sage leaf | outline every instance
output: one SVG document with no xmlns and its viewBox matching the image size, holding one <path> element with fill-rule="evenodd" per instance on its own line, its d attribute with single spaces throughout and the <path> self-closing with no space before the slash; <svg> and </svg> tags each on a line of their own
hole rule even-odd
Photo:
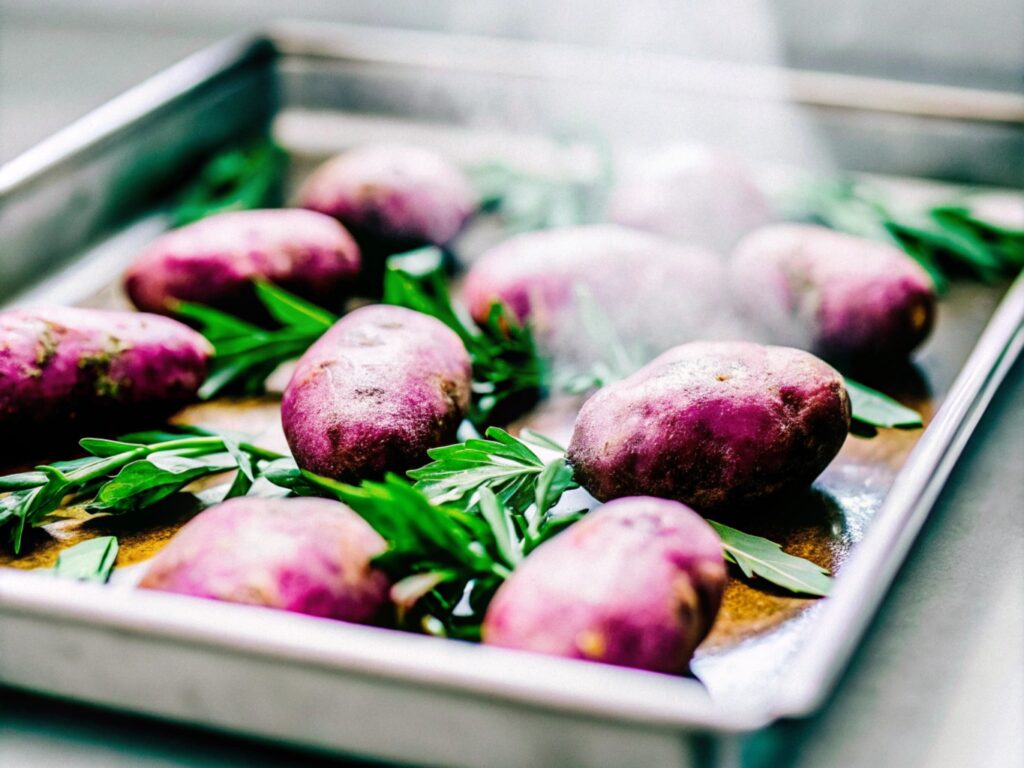
<svg viewBox="0 0 1024 768">
<path fill-rule="evenodd" d="M 54 575 L 60 578 L 99 583 L 107 583 L 113 569 L 119 549 L 117 537 L 111 536 L 102 536 L 82 542 L 60 552 L 53 570 Z"/>
<path fill-rule="evenodd" d="M 792 592 L 814 596 L 826 596 L 832 587 L 832 580 L 827 570 L 808 560 L 785 553 L 778 544 L 768 539 L 748 534 L 714 521 L 707 520 L 722 540 L 724 556 L 726 560 L 737 565 L 745 577 L 750 578 L 755 576 Z"/>
<path fill-rule="evenodd" d="M 893 399 L 878 391 L 857 382 L 847 377 L 844 382 L 850 399 L 852 419 L 872 427 L 909 429 L 921 427 L 923 423 L 920 413 L 902 405 Z"/>
</svg>

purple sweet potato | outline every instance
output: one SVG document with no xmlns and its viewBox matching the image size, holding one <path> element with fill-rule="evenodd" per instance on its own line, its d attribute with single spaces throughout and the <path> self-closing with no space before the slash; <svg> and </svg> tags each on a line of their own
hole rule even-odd
<svg viewBox="0 0 1024 768">
<path fill-rule="evenodd" d="M 692 510 L 677 502 L 654 498 L 636 497 L 619 499 L 600 508 L 530 554 L 497 591 L 487 611 L 483 627 L 483 640 L 486 644 L 667 673 L 685 673 L 695 648 L 707 634 L 718 610 L 726 580 L 721 541 L 708 524 Z"/>
<path fill-rule="evenodd" d="M 328 216 L 300 209 L 242 211 L 218 214 L 164 234 L 145 249 L 124 276 L 125 289 L 135 305 L 146 312 L 172 313 L 175 301 L 199 303 L 248 316 L 260 315 L 251 284 L 256 279 L 266 280 L 323 305 L 338 309 L 360 270 L 360 252 L 355 242 L 343 226 Z"/>
<path fill-rule="evenodd" d="M 463 294 L 476 321 L 484 321 L 493 303 L 502 303 L 520 322 L 529 321 L 543 352 L 557 359 L 584 363 L 607 354 L 607 341 L 589 327 L 585 300 L 603 316 L 621 339 L 649 356 L 691 339 L 729 335 L 725 324 L 727 303 L 721 260 L 706 250 L 682 247 L 657 236 L 615 225 L 587 225 L 520 234 L 488 250 L 474 264 L 467 275 Z"/>
<path fill-rule="evenodd" d="M 577 418 L 567 455 L 580 484 L 600 500 L 643 494 L 679 500 L 702 511 L 747 503 L 809 485 L 837 454 L 847 435 L 850 423 L 850 405 L 842 376 L 827 364 L 802 350 L 743 342 L 695 342 L 671 349 L 629 377 L 601 389 L 586 402 Z"/>
<path fill-rule="evenodd" d="M 363 519 L 342 503 L 320 499 L 279 499 L 244 497 L 227 501 L 205 511 L 186 524 L 150 562 L 140 584 L 142 588 L 272 608 L 357 623 L 374 623 L 381 619 L 389 600 L 389 578 L 370 563 L 373 558 L 386 550 L 387 544 Z"/>
<path fill-rule="evenodd" d="M 658 153 L 625 174 L 623 180 L 612 192 L 608 207 L 609 219 L 617 223 L 649 231 L 688 245 L 698 245 L 727 254 L 743 235 L 771 221 L 771 211 L 767 200 L 743 165 L 727 155 L 704 148 L 683 146 Z"/>
<path fill-rule="evenodd" d="M 7 429 L 27 425 L 104 424 L 112 420 L 121 423 L 158 414 L 168 414 L 193 398 L 205 378 L 212 347 L 201 335 L 175 320 L 150 314 L 75 308 L 13 309 L 0 314 L 0 428 Z"/>
<path fill-rule="evenodd" d="M 743 239 L 732 256 L 730 281 L 738 309 L 764 330 L 769 341 L 804 348 L 830 360 L 857 364 L 894 362 L 905 358 L 927 338 L 934 321 L 936 302 L 934 287 L 926 271 L 896 247 L 809 225 L 781 224 L 762 228 Z"/>
<path fill-rule="evenodd" d="M 452 442 L 469 405 L 471 374 L 469 357 L 459 337 L 440 321 L 420 313 L 396 306 L 376 305 L 360 308 L 340 320 L 302 356 L 283 395 L 282 422 L 287 440 L 298 464 L 309 471 L 346 481 L 355 481 L 390 471 L 401 472 L 425 463 L 428 449 Z"/>
<path fill-rule="evenodd" d="M 415 146 L 381 144 L 357 147 L 332 158 L 314 171 L 300 191 L 300 205 L 336 218 L 349 228 L 361 243 L 368 240 L 392 252 L 421 245 L 445 245 L 456 236 L 476 207 L 475 195 L 466 177 L 458 168 L 433 151 Z"/>
</svg>

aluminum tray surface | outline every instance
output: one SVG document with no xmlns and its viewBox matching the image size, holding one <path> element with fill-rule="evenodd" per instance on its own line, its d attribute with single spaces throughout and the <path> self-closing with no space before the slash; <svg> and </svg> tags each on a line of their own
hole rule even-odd
<svg viewBox="0 0 1024 768">
<path fill-rule="evenodd" d="M 944 298 L 935 332 L 912 365 L 870 382 L 923 411 L 926 431 L 884 430 L 872 441 L 851 436 L 838 457 L 807 494 L 739 524 L 837 572 L 836 592 L 829 600 L 805 600 L 731 579 L 720 616 L 693 663 L 699 682 L 543 658 L 239 607 L 132 591 L 135 572 L 197 510 L 188 503 L 144 519 L 67 522 L 48 527 L 21 559 L 0 554 L 0 564 L 25 570 L 50 565 L 61 546 L 108 531 L 121 539 L 117 578 L 104 590 L 0 571 L 0 681 L 200 723 L 395 759 L 462 764 L 517 764 L 527 754 L 500 734 L 504 723 L 515 722 L 541 745 L 560 744 L 568 760 L 585 764 L 634 764 L 639 756 L 681 764 L 721 756 L 708 742 L 680 735 L 698 729 L 724 734 L 756 727 L 777 717 L 806 713 L 822 699 L 862 631 L 978 417 L 1020 347 L 1024 288 L 961 282 Z M 380 138 L 431 144 L 462 162 L 496 157 L 530 166 L 566 150 L 528 129 L 498 131 L 439 116 L 436 104 L 394 106 L 374 89 L 384 81 L 425 88 L 405 64 L 336 54 L 345 45 L 320 33 L 279 38 L 280 59 L 267 54 L 267 43 L 226 45 L 135 94 L 134 112 L 126 119 L 124 101 L 97 133 L 104 141 L 64 147 L 49 163 L 20 161 L 20 174 L 0 172 L 0 213 L 20 214 L 22 243 L 56 222 L 79 184 L 96 184 L 102 200 L 119 173 L 102 145 L 118 140 L 121 155 L 135 156 L 155 146 L 165 153 L 150 174 L 133 178 L 141 189 L 169 191 L 166 167 L 256 133 L 272 117 L 275 136 L 291 152 L 293 179 L 301 178 L 313 162 L 345 146 Z M 127 307 L 114 278 L 141 246 L 165 226 L 158 194 L 153 204 L 101 222 L 98 212 L 73 227 L 79 239 L 52 253 L 50 274 L 15 300 L 109 307 Z M 196 405 L 175 417 L 183 423 L 245 429 L 270 447 L 283 448 L 277 401 L 271 396 Z M 578 402 L 550 402 L 519 422 L 564 439 Z M 251 106 L 223 132 L 196 131 L 194 143 L 169 149 L 160 142 L 176 130 L 203 123 L 242 102 Z M 403 711 L 416 738 L 398 738 L 368 724 L 388 706 Z M 231 694 L 259 696 L 261 674 L 290 692 L 256 709 Z M 456 757 L 447 739 L 468 727 L 476 727 L 480 742 Z M 467 259 L 493 235 L 484 223 L 461 240 Z M 463 84 L 485 76 L 461 60 L 453 75 Z M 906 196 L 922 195 L 921 185 L 895 180 L 891 188 Z M 310 714 L 325 705 L 351 716 L 343 728 L 338 718 Z M 276 67 L 279 92 L 267 98 L 268 67 Z M 110 684 L 123 658 L 130 675 Z M 369 711 L 352 714 L 361 696 Z M 585 172 L 589 157 L 572 155 Z M 254 87 L 263 98 L 242 100 Z"/>
</svg>

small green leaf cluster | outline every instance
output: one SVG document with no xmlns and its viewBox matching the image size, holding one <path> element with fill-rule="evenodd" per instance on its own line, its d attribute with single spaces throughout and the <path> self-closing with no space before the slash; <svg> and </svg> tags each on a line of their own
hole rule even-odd
<svg viewBox="0 0 1024 768">
<path fill-rule="evenodd" d="M 187 188 L 172 214 L 172 225 L 176 227 L 185 225 L 211 215 L 231 211 L 276 207 L 282 203 L 284 174 L 287 163 L 287 154 L 270 139 L 260 139 L 251 145 L 215 155 L 200 171 L 194 183 Z"/>
<path fill-rule="evenodd" d="M 277 454 L 227 436 L 189 427 L 177 433 L 159 431 L 136 433 L 117 440 L 86 438 L 79 443 L 89 455 L 83 458 L 40 465 L 32 471 L 0 477 L 0 507 L 0 530 L 7 529 L 15 554 L 20 552 L 25 529 L 44 525 L 59 518 L 58 510 L 67 505 L 83 505 L 87 514 L 122 514 L 147 509 L 201 478 L 242 467 L 228 494 L 238 495 L 247 491 L 255 476 L 256 461 L 280 458 Z"/>
<path fill-rule="evenodd" d="M 183 302 L 175 306 L 176 314 L 196 322 L 201 333 L 214 345 L 215 353 L 208 377 L 199 391 L 200 398 L 209 399 L 228 393 L 258 394 L 264 390 L 267 378 L 283 363 L 300 356 L 338 320 L 337 316 L 268 282 L 258 281 L 253 284 L 258 298 L 270 317 L 280 325 L 275 329 L 267 329 L 210 307 Z"/>
</svg>

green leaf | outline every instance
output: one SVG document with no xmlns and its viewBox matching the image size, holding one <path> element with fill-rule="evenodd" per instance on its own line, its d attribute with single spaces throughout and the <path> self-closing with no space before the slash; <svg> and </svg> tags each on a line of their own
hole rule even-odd
<svg viewBox="0 0 1024 768">
<path fill-rule="evenodd" d="M 574 480 L 572 468 L 568 465 L 562 456 L 546 464 L 537 481 L 535 495 L 535 502 L 537 513 L 540 518 L 546 517 L 549 511 L 558 501 L 566 490 L 577 486 Z"/>
<path fill-rule="evenodd" d="M 532 476 L 531 482 L 535 483 L 544 466 L 540 460 L 529 448 L 501 430 L 492 427 L 488 432 L 488 439 L 472 439 L 463 443 L 430 450 L 428 454 L 434 461 L 419 469 L 410 471 L 408 475 L 416 481 L 416 487 L 437 502 L 467 504 L 484 486 L 500 496 L 525 475 Z"/>
<path fill-rule="evenodd" d="M 775 585 L 796 593 L 814 596 L 826 596 L 831 589 L 832 581 L 827 570 L 808 560 L 787 554 L 776 543 L 764 538 L 748 534 L 708 519 L 708 521 L 722 539 L 723 553 L 727 561 L 736 564 L 747 578 L 759 577 Z"/>
<path fill-rule="evenodd" d="M 94 456 L 104 458 L 115 456 L 133 450 L 142 446 L 142 443 L 137 443 L 114 440 L 95 438 L 84 438 L 79 443 L 82 448 Z"/>
<path fill-rule="evenodd" d="M 124 513 L 148 508 L 198 478 L 233 469 L 244 479 L 236 482 L 234 492 L 247 491 L 256 477 L 254 461 L 271 463 L 281 455 L 246 442 L 241 435 L 223 434 L 197 427 L 181 426 L 177 432 L 161 431 L 136 433 L 113 440 L 85 438 L 81 446 L 97 454 L 37 467 L 34 472 L 10 475 L 0 478 L 0 489 L 11 492 L 0 496 L 0 528 L 9 532 L 15 553 L 19 553 L 25 528 L 40 526 L 52 521 L 62 502 L 86 503 L 86 511 L 97 513 Z"/>
<path fill-rule="evenodd" d="M 229 438 L 224 438 L 225 447 L 237 466 L 238 470 L 233 481 L 224 498 L 228 499 L 243 496 L 249 493 L 256 479 L 256 468 L 252 456 L 241 448 L 238 442 Z"/>
<path fill-rule="evenodd" d="M 103 536 L 84 541 L 60 552 L 53 570 L 54 575 L 60 578 L 101 583 L 107 582 L 113 569 L 119 548 L 117 538 L 113 536 Z"/>
<path fill-rule="evenodd" d="M 338 320 L 338 316 L 279 287 L 265 281 L 255 281 L 254 287 L 261 302 L 275 320 L 285 327 L 312 331 L 319 335 L 326 331 Z"/>
<path fill-rule="evenodd" d="M 546 518 L 540 526 L 537 535 L 528 542 L 525 551 L 527 555 L 543 543 L 560 533 L 581 519 L 587 514 L 588 510 L 585 509 L 553 517 Z"/>
<path fill-rule="evenodd" d="M 922 417 L 919 413 L 901 404 L 880 392 L 846 377 L 845 382 L 851 403 L 852 418 L 856 421 L 871 427 L 890 428 L 917 428 L 923 425 Z"/>
<path fill-rule="evenodd" d="M 174 313 L 182 317 L 193 320 L 201 327 L 203 335 L 215 345 L 224 340 L 238 338 L 248 338 L 266 333 L 265 329 L 229 314 L 203 305 L 186 302 L 179 302 L 173 306 Z"/>
<path fill-rule="evenodd" d="M 33 488 L 46 483 L 46 477 L 43 473 L 36 471 L 30 471 L 28 472 L 15 473 L 6 476 L 0 477 L 0 493 L 11 491 L 15 491 Z M 3 499 L 0 499 L 0 509 L 2 509 Z"/>
<path fill-rule="evenodd" d="M 497 548 L 506 565 L 513 569 L 523 557 L 516 530 L 507 511 L 502 509 L 503 505 L 489 488 L 484 487 L 479 490 L 479 506 L 481 515 L 490 527 L 493 534 Z"/>
<path fill-rule="evenodd" d="M 519 437 L 523 442 L 563 454 L 565 453 L 566 449 L 551 438 L 536 432 L 528 428 L 524 428 L 519 432 Z"/>
<path fill-rule="evenodd" d="M 179 304 L 178 313 L 196 321 L 202 334 L 214 345 L 215 354 L 208 377 L 198 392 L 200 399 L 209 399 L 229 391 L 256 394 L 264 391 L 266 379 L 283 363 L 301 356 L 337 320 L 337 316 L 279 287 L 263 281 L 255 281 L 254 286 L 258 299 L 271 317 L 282 325 L 276 329 L 264 329 L 223 312 L 199 305 Z"/>
<path fill-rule="evenodd" d="M 213 157 L 198 174 L 196 182 L 188 188 L 172 215 L 173 226 L 181 226 L 213 214 L 229 211 L 274 207 L 282 203 L 284 174 L 287 160 L 286 153 L 269 139 L 261 139 L 248 146 L 230 150 Z"/>
<path fill-rule="evenodd" d="M 487 162 L 469 170 L 471 180 L 476 188 L 481 210 L 499 216 L 508 234 L 541 229 L 576 225 L 598 221 L 611 179 L 611 155 L 604 141 L 591 141 L 603 164 L 597 180 L 571 178 L 567 174 L 543 175 L 524 172 L 500 162 Z M 578 143 L 581 136 L 562 136 L 564 144 Z"/>
<path fill-rule="evenodd" d="M 199 458 L 171 455 L 154 454 L 125 466 L 118 474 L 99 489 L 93 502 L 87 506 L 88 511 L 118 513 L 132 512 L 152 505 L 178 491 L 197 479 L 238 467 L 230 453 L 218 453 Z"/>
</svg>

